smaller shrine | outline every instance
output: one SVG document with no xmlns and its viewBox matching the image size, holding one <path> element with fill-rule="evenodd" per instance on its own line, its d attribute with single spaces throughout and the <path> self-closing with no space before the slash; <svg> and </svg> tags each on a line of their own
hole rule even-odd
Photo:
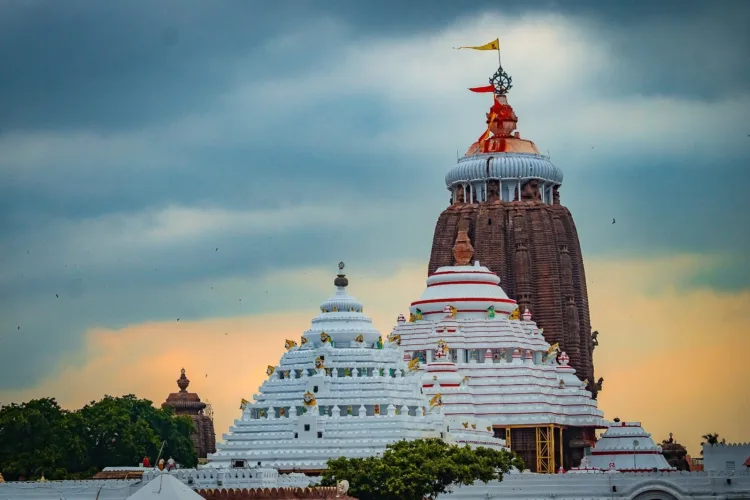
<svg viewBox="0 0 750 500">
<path fill-rule="evenodd" d="M 626 422 L 615 419 L 601 436 L 592 450 L 579 467 L 573 469 L 569 472 L 607 471 L 632 472 L 672 471 L 677 470 L 669 464 L 663 454 L 662 448 L 655 443 L 651 437 L 642 427 L 640 422 Z"/>
<path fill-rule="evenodd" d="M 688 461 L 688 456 L 687 449 L 673 438 L 673 434 L 671 432 L 668 439 L 662 441 L 661 448 L 662 446 L 662 453 L 671 467 L 680 470 L 687 471 L 691 469 Z"/>
<path fill-rule="evenodd" d="M 180 392 L 171 393 L 161 407 L 163 408 L 169 407 L 173 409 L 176 415 L 188 415 L 193 421 L 195 429 L 191 437 L 193 441 L 195 449 L 199 459 L 205 459 L 209 454 L 216 452 L 216 441 L 214 427 L 212 418 L 203 413 L 207 406 L 196 393 L 188 392 L 187 389 L 190 383 L 183 368 L 177 383 Z"/>
</svg>

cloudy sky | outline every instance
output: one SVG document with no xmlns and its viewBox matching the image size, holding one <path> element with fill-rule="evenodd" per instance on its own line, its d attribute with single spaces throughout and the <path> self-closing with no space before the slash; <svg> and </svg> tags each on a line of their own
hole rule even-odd
<svg viewBox="0 0 750 500">
<path fill-rule="evenodd" d="M 531 1 L 417 2 L 281 1 L 271 2 L 0 0 L 0 403 L 52 395 L 71 408 L 106 394 L 134 393 L 161 403 L 184 366 L 195 390 L 214 405 L 218 434 L 238 415 L 239 399 L 250 398 L 282 351 L 284 338 L 298 338 L 331 291 L 337 262 L 347 261 L 352 293 L 364 301 L 378 328 L 387 334 L 398 316 L 422 291 L 435 221 L 449 199 L 442 177 L 483 129 L 487 100 L 464 89 L 484 84 L 497 67 L 493 53 L 453 51 L 452 46 L 483 43 L 500 36 L 504 66 L 515 82 L 509 98 L 520 119 L 518 127 L 566 173 L 560 199 L 574 214 L 584 251 L 594 327 L 602 333 L 594 361 L 605 380 L 600 404 L 607 416 L 640 421 L 660 440 L 670 431 L 695 454 L 702 433 L 717 432 L 731 441 L 749 441 L 750 367 L 742 354 L 750 328 L 750 41 L 750 4 L 732 1 Z"/>
</svg>

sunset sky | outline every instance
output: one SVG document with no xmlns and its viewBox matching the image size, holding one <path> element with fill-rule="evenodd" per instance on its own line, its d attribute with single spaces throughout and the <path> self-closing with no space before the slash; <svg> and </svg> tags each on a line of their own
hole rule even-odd
<svg viewBox="0 0 750 500">
<path fill-rule="evenodd" d="M 750 365 L 744 355 L 750 333 L 750 2 L 534 1 L 413 2 L 289 1 L 262 2 L 179 0 L 117 2 L 33 0 L 0 2 L 0 404 L 50 395 L 71 409 L 107 394 L 135 394 L 160 404 L 175 387 L 180 368 L 185 367 L 193 390 L 212 404 L 219 436 L 239 414 L 240 398 L 250 399 L 282 353 L 285 338 L 298 339 L 333 289 L 337 262 L 346 261 L 351 293 L 360 299 L 384 336 L 423 289 L 435 221 L 448 202 L 443 176 L 484 129 L 488 99 L 465 88 L 484 85 L 498 64 L 494 53 L 451 50 L 453 46 L 482 44 L 499 36 L 504 67 L 514 80 L 508 100 L 518 114 L 520 134 L 536 143 L 565 174 L 560 199 L 574 214 L 584 254 L 593 328 L 601 332 L 593 360 L 605 383 L 598 401 L 606 417 L 640 421 L 658 442 L 670 433 L 696 455 L 702 433 L 717 432 L 728 441 L 750 441 Z"/>
</svg>

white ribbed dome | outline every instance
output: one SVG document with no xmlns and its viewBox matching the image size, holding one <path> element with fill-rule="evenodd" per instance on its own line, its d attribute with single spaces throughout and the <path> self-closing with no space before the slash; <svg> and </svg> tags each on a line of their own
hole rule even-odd
<svg viewBox="0 0 750 500">
<path fill-rule="evenodd" d="M 458 162 L 447 174 L 445 180 L 448 187 L 459 182 L 468 182 L 489 179 L 538 179 L 560 185 L 563 180 L 563 174 L 561 170 L 551 163 L 549 159 L 540 155 L 524 153 L 488 153 L 462 157 Z"/>
<path fill-rule="evenodd" d="M 340 273 L 334 282 L 337 287 L 336 294 L 325 301 L 320 305 L 321 313 L 312 320 L 311 328 L 303 334 L 313 346 L 321 344 L 320 334 L 324 332 L 329 335 L 335 344 L 348 347 L 350 342 L 354 340 L 361 334 L 365 342 L 371 344 L 377 341 L 380 334 L 372 325 L 372 320 L 363 314 L 363 304 L 347 292 L 348 281 L 344 275 Z"/>
<path fill-rule="evenodd" d="M 499 277 L 477 261 L 472 266 L 445 266 L 437 269 L 427 280 L 427 287 L 419 299 L 411 304 L 410 310 L 412 314 L 417 314 L 417 310 L 421 311 L 425 319 L 439 321 L 443 318 L 446 306 L 456 307 L 458 317 L 471 317 L 482 318 L 486 317 L 488 308 L 494 307 L 495 313 L 509 315 L 517 306 L 516 302 L 508 297 L 504 291 L 499 285 L 500 281 Z"/>
</svg>

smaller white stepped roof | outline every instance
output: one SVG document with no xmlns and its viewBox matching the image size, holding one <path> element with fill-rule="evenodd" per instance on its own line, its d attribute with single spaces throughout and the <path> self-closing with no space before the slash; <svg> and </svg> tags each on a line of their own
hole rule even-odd
<svg viewBox="0 0 750 500">
<path fill-rule="evenodd" d="M 336 293 L 321 304 L 320 309 L 321 313 L 312 320 L 311 328 L 304 333 L 302 337 L 311 343 L 311 347 L 322 345 L 321 338 L 322 333 L 329 335 L 334 344 L 347 345 L 361 335 L 365 344 L 374 344 L 381 334 L 373 327 L 371 319 L 363 313 L 363 304 L 347 292 L 348 280 L 343 272 L 345 266 L 342 261 L 339 265 L 339 273 L 334 281 L 336 288 Z"/>
<path fill-rule="evenodd" d="M 651 437 L 642 427 L 640 422 L 620 422 L 616 421 L 609 424 L 608 430 L 603 433 L 580 469 L 616 470 L 622 472 L 649 471 L 657 470 L 662 471 L 669 471 L 674 470 L 663 455 L 661 447 L 656 444 Z M 576 472 L 575 468 L 570 472 Z"/>
<path fill-rule="evenodd" d="M 202 500 L 201 496 L 177 479 L 166 473 L 161 473 L 132 495 L 128 497 L 128 500 Z"/>
<path fill-rule="evenodd" d="M 410 309 L 411 314 L 416 315 L 420 313 L 426 319 L 439 321 L 446 305 L 454 306 L 465 317 L 485 318 L 487 310 L 492 306 L 497 313 L 508 315 L 517 307 L 516 302 L 508 297 L 500 285 L 500 278 L 477 261 L 471 266 L 445 266 L 439 268 L 427 278 L 427 287 L 420 298 L 412 303 Z"/>
<path fill-rule="evenodd" d="M 439 406 L 431 405 L 420 389 L 420 376 L 405 361 L 396 341 L 383 343 L 377 330 L 371 328 L 370 320 L 362 314 L 362 305 L 349 297 L 345 291 L 348 281 L 341 272 L 334 282 L 338 289 L 337 295 L 322 304 L 322 312 L 313 322 L 313 328 L 306 331 L 300 344 L 287 339 L 287 349 L 276 366 L 269 365 L 266 371 L 268 378 L 251 401 L 243 401 L 241 416 L 217 444 L 217 452 L 208 456 L 214 466 L 269 467 L 284 471 L 317 471 L 325 468 L 329 459 L 341 457 L 366 457 L 382 453 L 388 445 L 400 440 L 441 437 L 448 441 L 501 448 L 505 447 L 505 441 L 495 438 L 488 423 L 465 419 L 467 426 L 447 424 Z"/>
</svg>

